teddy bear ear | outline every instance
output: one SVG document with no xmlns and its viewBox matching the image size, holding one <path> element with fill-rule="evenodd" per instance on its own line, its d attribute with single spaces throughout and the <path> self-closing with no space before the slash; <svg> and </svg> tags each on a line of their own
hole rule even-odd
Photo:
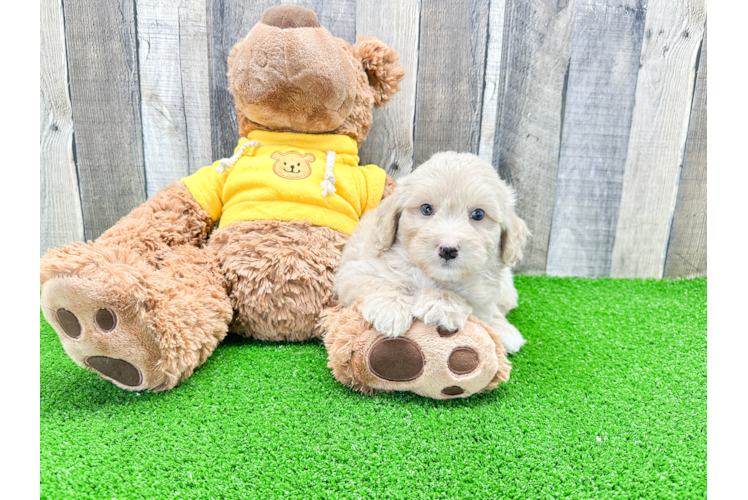
<svg viewBox="0 0 748 500">
<path fill-rule="evenodd" d="M 354 54 L 360 61 L 368 77 L 369 83 L 372 89 L 374 98 L 374 106 L 378 108 L 388 102 L 391 97 L 400 90 L 399 85 L 405 74 L 405 70 L 399 62 L 399 56 L 397 52 L 379 40 L 373 37 L 366 39 L 361 35 L 353 48 Z"/>
</svg>

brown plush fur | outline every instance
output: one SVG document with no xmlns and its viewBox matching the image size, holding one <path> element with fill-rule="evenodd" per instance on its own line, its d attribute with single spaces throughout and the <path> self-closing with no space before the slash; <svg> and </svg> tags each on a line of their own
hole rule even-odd
<svg viewBox="0 0 748 500">
<path fill-rule="evenodd" d="M 405 76 L 404 68 L 398 63 L 399 55 L 392 49 L 374 37 L 367 39 L 359 35 L 357 44 L 352 47 L 352 51 L 355 58 L 360 61 L 362 66 L 368 77 L 368 82 L 371 87 L 374 100 L 374 106 L 378 108 L 389 102 L 392 96 L 399 91 L 399 83 Z"/>
<path fill-rule="evenodd" d="M 338 305 L 326 309 L 320 317 L 320 328 L 325 332 L 324 341 L 328 354 L 328 365 L 336 380 L 353 389 L 368 394 L 376 392 L 409 391 L 436 399 L 447 399 L 455 397 L 463 397 L 493 389 L 501 382 L 508 380 L 511 368 L 498 334 L 486 324 L 471 316 L 463 330 L 450 337 L 440 337 L 435 327 L 416 321 L 404 337 L 417 344 L 426 359 L 422 374 L 412 381 L 394 382 L 380 378 L 373 373 L 367 364 L 368 354 L 374 343 L 383 338 L 363 317 L 355 304 L 349 308 Z M 476 370 L 464 375 L 456 374 L 449 370 L 446 360 L 453 351 L 462 347 L 469 347 L 480 353 L 480 361 Z M 456 386 L 462 388 L 465 392 L 457 396 L 444 395 L 442 388 Z"/>
<path fill-rule="evenodd" d="M 123 388 L 164 390 L 171 388 L 187 377 L 206 360 L 226 334 L 231 308 L 226 292 L 226 283 L 218 268 L 215 253 L 211 250 L 182 245 L 163 255 L 158 268 L 148 265 L 137 252 L 123 247 L 112 247 L 88 243 L 79 243 L 48 252 L 42 261 L 42 310 L 46 320 L 57 330 L 61 343 L 73 360 L 83 367 L 88 355 L 101 355 L 127 359 L 138 366 L 145 378 L 140 386 Z M 72 339 L 60 331 L 54 311 L 61 307 L 71 311 L 82 325 L 82 337 Z M 112 333 L 100 333 L 93 324 L 94 313 L 101 308 L 108 308 L 116 312 L 119 325 Z"/>
<path fill-rule="evenodd" d="M 293 9 L 279 7 L 270 17 L 277 26 L 258 23 L 246 37 L 232 48 L 228 62 L 229 89 L 234 97 L 240 135 L 245 136 L 255 129 L 315 133 L 332 133 L 351 136 L 360 146 L 366 138 L 372 123 L 372 108 L 386 104 L 399 89 L 399 83 L 404 77 L 404 69 L 398 62 L 398 53 L 375 38 L 366 39 L 360 37 L 358 43 L 352 47 L 342 39 L 334 38 L 323 28 L 310 27 L 283 29 L 279 25 L 309 24 L 309 19 L 293 20 Z"/>
<path fill-rule="evenodd" d="M 320 26 L 319 20 L 314 12 L 306 9 L 296 9 L 290 6 L 276 6 L 265 10 L 261 18 L 261 23 L 271 26 L 275 26 L 283 29 L 290 28 L 296 28 L 309 27 L 316 28 Z"/>
<path fill-rule="evenodd" d="M 133 250 L 147 260 L 149 264 L 158 267 L 164 256 L 171 248 L 182 245 L 203 246 L 215 224 L 207 213 L 200 207 L 182 181 L 175 181 L 166 188 L 160 191 L 105 232 L 97 240 L 97 244 L 105 246 L 117 246 Z"/>
<path fill-rule="evenodd" d="M 363 333 L 371 329 L 370 325 L 354 307 L 346 308 L 340 305 L 325 309 L 320 316 L 319 328 L 326 333 L 323 338 L 328 355 L 328 366 L 332 371 L 334 378 L 344 385 L 361 392 L 372 395 L 376 389 L 365 383 L 369 378 L 367 374 L 357 373 L 352 362 L 353 356 L 360 348 L 357 343 Z"/>
<path fill-rule="evenodd" d="M 511 368 L 511 364 L 508 359 L 506 350 L 501 342 L 501 337 L 495 330 L 491 328 L 485 323 L 473 317 L 474 321 L 486 330 L 489 335 L 496 346 L 496 355 L 500 362 L 499 365 L 499 369 L 494 377 L 483 391 L 487 391 L 495 389 L 501 382 L 505 382 L 509 380 Z"/>
<path fill-rule="evenodd" d="M 354 65 L 345 63 L 345 55 L 335 42 L 335 38 L 324 27 L 285 29 L 258 23 L 245 38 L 232 49 L 228 69 L 229 88 L 241 113 L 252 121 L 276 131 L 299 131 L 315 133 L 329 132 L 339 126 L 351 111 L 356 93 Z"/>
<path fill-rule="evenodd" d="M 214 223 L 182 182 L 176 181 L 122 219 L 94 242 L 78 243 L 49 251 L 40 262 L 41 308 L 71 358 L 84 367 L 88 357 L 106 357 L 126 362 L 140 373 L 137 387 L 103 374 L 121 388 L 165 390 L 175 386 L 208 358 L 230 327 L 239 333 L 262 339 L 299 340 L 322 335 L 317 322 L 324 307 L 329 306 L 333 281 L 347 235 L 326 227 L 316 227 L 307 222 L 252 221 L 236 223 L 213 233 Z M 371 107 L 385 103 L 396 91 L 403 74 L 396 52 L 373 40 L 364 41 L 361 48 L 352 48 L 320 27 L 313 11 L 287 6 L 268 9 L 262 21 L 230 51 L 228 76 L 242 136 L 256 128 L 312 133 L 332 132 L 350 135 L 361 144 L 371 126 Z M 93 319 L 102 308 L 116 316 L 116 328 L 104 332 Z M 81 336 L 69 337 L 55 312 L 64 309 L 64 317 L 75 316 Z M 395 182 L 387 175 L 383 197 L 393 192 Z"/>
<path fill-rule="evenodd" d="M 297 341 L 320 335 L 316 324 L 319 313 L 330 300 L 335 273 L 347 235 L 327 227 L 312 226 L 308 221 L 291 222 L 269 221 L 247 221 L 233 224 L 217 231 L 211 238 L 209 246 L 217 252 L 221 268 L 229 284 L 229 294 L 235 314 L 232 330 L 242 335 L 265 340 L 282 340 Z"/>
<path fill-rule="evenodd" d="M 204 362 L 227 332 L 227 325 L 231 318 L 231 306 L 226 294 L 228 286 L 219 269 L 215 251 L 197 248 L 205 244 L 214 223 L 197 203 L 181 181 L 175 181 L 118 222 L 92 243 L 76 243 L 48 251 L 41 261 L 42 310 L 48 323 L 56 326 L 55 309 L 62 307 L 72 311 L 84 327 L 83 337 L 74 340 L 60 333 L 60 340 L 73 359 L 83 367 L 86 355 L 110 355 L 117 358 L 126 357 L 137 364 L 144 376 L 143 388 L 162 390 L 172 388 Z M 104 306 L 116 311 L 121 328 L 104 336 L 92 324 L 94 313 Z"/>
<path fill-rule="evenodd" d="M 393 179 L 388 175 L 386 175 L 385 182 L 384 190 L 383 191 L 382 200 L 383 200 L 390 195 L 391 195 L 395 188 L 395 184 Z"/>
<path fill-rule="evenodd" d="M 341 39 L 336 40 L 353 65 L 357 68 L 356 77 L 356 96 L 353 108 L 351 112 L 345 120 L 333 133 L 347 135 L 355 139 L 360 147 L 367 136 L 371 126 L 372 120 L 372 108 L 374 104 L 373 92 L 360 60 L 355 56 L 354 51 L 346 42 Z"/>
</svg>

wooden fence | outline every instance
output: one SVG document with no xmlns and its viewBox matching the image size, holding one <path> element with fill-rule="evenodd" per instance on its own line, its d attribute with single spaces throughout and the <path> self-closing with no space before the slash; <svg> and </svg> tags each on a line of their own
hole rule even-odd
<svg viewBox="0 0 748 500">
<path fill-rule="evenodd" d="M 401 91 L 387 107 L 375 112 L 373 128 L 360 153 L 362 161 L 377 163 L 397 179 L 440 150 L 470 151 L 489 161 L 518 192 L 518 210 L 533 233 L 517 271 L 532 274 L 645 277 L 706 275 L 706 0 L 339 0 L 277 1 L 263 0 L 41 0 L 41 249 L 96 237 L 158 190 L 216 159 L 230 155 L 239 134 L 226 76 L 228 51 L 259 19 L 265 8 L 281 3 L 299 4 L 316 11 L 323 27 L 352 44 L 358 35 L 375 35 L 397 50 L 407 73 Z"/>
</svg>

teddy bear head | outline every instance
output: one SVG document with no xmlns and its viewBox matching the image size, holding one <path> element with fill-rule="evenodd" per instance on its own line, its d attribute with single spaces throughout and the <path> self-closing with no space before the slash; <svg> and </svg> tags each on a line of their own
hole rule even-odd
<svg viewBox="0 0 748 500">
<path fill-rule="evenodd" d="M 364 39 L 360 36 L 357 45 L 351 46 L 322 27 L 313 11 L 297 6 L 279 6 L 266 9 L 259 23 L 231 50 L 228 61 L 229 90 L 234 97 L 240 135 L 245 136 L 254 129 L 311 133 L 331 133 L 352 136 L 360 146 L 368 133 L 372 119 L 372 108 L 384 105 L 399 89 L 398 85 L 404 76 L 404 69 L 398 62 L 397 52 L 375 38 Z"/>
</svg>

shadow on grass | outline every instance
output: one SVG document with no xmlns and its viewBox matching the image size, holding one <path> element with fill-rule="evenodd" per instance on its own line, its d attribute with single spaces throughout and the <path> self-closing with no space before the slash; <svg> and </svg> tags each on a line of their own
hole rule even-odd
<svg viewBox="0 0 748 500">
<path fill-rule="evenodd" d="M 147 390 L 139 391 L 129 391 L 121 389 L 92 371 L 78 366 L 65 354 L 59 342 L 55 342 L 53 361 L 55 366 L 42 370 L 42 414 L 64 414 L 68 412 L 78 412 L 85 408 L 92 412 L 108 408 L 135 408 L 160 402 L 186 400 L 197 397 L 205 397 L 207 391 L 218 390 L 212 385 L 235 375 L 231 366 L 222 367 L 221 351 L 239 349 L 277 349 L 281 347 L 302 348 L 312 346 L 324 353 L 323 341 L 315 338 L 299 342 L 264 341 L 229 333 L 217 348 L 215 353 L 187 379 L 176 387 L 167 391 L 156 393 Z M 502 384 L 493 391 L 447 400 L 435 400 L 408 392 L 379 392 L 373 395 L 366 395 L 353 390 L 336 381 L 327 367 L 325 352 L 324 377 L 330 396 L 357 401 L 364 405 L 373 402 L 399 407 L 444 408 L 470 408 L 491 405 L 507 397 L 507 384 Z M 50 326 L 46 325 L 48 334 L 55 335 Z"/>
</svg>

